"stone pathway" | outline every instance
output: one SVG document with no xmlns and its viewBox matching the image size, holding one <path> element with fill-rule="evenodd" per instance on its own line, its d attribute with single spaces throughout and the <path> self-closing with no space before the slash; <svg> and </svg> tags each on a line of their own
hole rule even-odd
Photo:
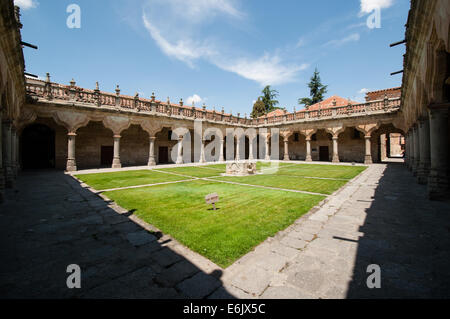
<svg viewBox="0 0 450 319">
<path fill-rule="evenodd" d="M 319 209 L 298 220 L 295 224 L 266 241 L 227 269 L 222 278 L 225 289 L 240 297 L 251 298 L 425 298 L 450 298 L 450 203 L 432 202 L 426 198 L 426 187 L 418 185 L 402 164 L 384 165 L 373 165 L 333 196 Z M 381 289 L 367 289 L 367 267 L 372 264 L 381 266 Z M 210 297 L 220 297 L 219 292 Z"/>
<path fill-rule="evenodd" d="M 132 213 L 98 197 L 69 176 L 59 172 L 47 172 L 21 173 L 15 190 L 7 190 L 8 201 L 0 206 L 0 297 L 5 298 L 279 298 L 356 298 L 379 297 L 450 297 L 450 203 L 427 201 L 425 187 L 418 184 L 402 164 L 372 165 L 372 166 L 325 202 L 322 207 L 316 208 L 287 229 L 268 239 L 254 250 L 224 270 L 138 219 Z M 71 289 L 66 288 L 66 269 L 69 264 L 79 264 L 82 271 L 82 289 Z M 378 264 L 381 268 L 381 289 L 369 290 L 366 285 L 366 269 L 369 264 Z"/>
</svg>

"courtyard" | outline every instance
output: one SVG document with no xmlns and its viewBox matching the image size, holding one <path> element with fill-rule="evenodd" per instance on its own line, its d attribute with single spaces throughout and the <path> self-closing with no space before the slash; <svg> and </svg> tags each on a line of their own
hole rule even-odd
<svg viewBox="0 0 450 319">
<path fill-rule="evenodd" d="M 131 169 L 103 174 L 78 174 L 79 179 L 93 179 L 89 182 L 107 192 L 96 192 L 69 175 L 56 171 L 28 171 L 19 176 L 15 190 L 9 190 L 10 200 L 4 203 L 1 215 L 3 221 L 1 228 L 1 293 L 3 297 L 40 298 L 361 298 L 449 297 L 450 280 L 447 272 L 450 254 L 448 239 L 450 205 L 445 202 L 430 202 L 424 193 L 425 186 L 416 184 L 402 163 L 373 164 L 366 168 L 347 165 L 324 165 L 281 163 L 277 174 L 300 174 L 305 177 L 320 176 L 326 167 L 336 179 L 347 179 L 347 183 L 331 195 L 309 195 L 300 182 L 280 191 L 265 181 L 252 186 L 215 182 L 224 166 L 185 167 L 166 166 L 156 169 L 176 178 L 164 177 L 163 184 L 154 170 Z M 79 264 L 82 272 L 82 289 L 66 289 L 66 266 L 74 263 Z M 382 289 L 368 289 L 366 267 L 374 263 L 380 265 L 382 272 Z M 209 210 L 204 201 L 204 195 L 212 191 L 220 193 L 218 211 Z M 259 207 L 252 199 L 259 198 L 254 189 L 266 198 L 265 220 L 256 220 L 255 215 Z M 207 234 L 225 213 L 236 220 L 215 228 L 216 234 Z M 114 179 L 120 187 L 131 187 L 123 190 L 109 190 Z M 148 208 L 147 201 L 159 209 L 164 206 L 166 214 Z M 195 234 L 189 233 L 200 223 L 206 226 Z M 130 207 L 123 194 L 127 194 L 136 200 Z M 364 171 L 350 181 L 352 174 L 356 168 Z M 245 246 L 234 246 L 235 235 Z M 179 224 L 169 217 L 174 214 L 183 221 Z M 258 169 L 270 169 L 269 164 L 259 164 Z M 272 214 L 282 215 L 273 224 Z M 326 193 L 329 186 L 315 189 Z M 194 184 L 188 192 L 183 184 Z M 201 236 L 214 236 L 209 242 Z M 241 231 L 252 226 L 252 231 Z M 173 209 L 176 202 L 180 209 Z M 157 185 L 140 187 L 152 183 Z M 264 174 L 255 177 L 272 176 Z"/>
<path fill-rule="evenodd" d="M 188 167 L 183 167 L 91 174 L 77 174 L 76 177 L 129 211 L 133 210 L 134 214 L 146 222 L 155 226 L 165 233 L 170 235 L 191 249 L 223 267 L 227 267 L 267 238 L 284 229 L 345 184 L 366 168 L 361 166 L 344 166 L 272 163 L 274 164 L 258 162 L 259 174 L 246 177 L 224 177 L 220 174 L 225 173 L 225 164 Z M 220 198 L 216 211 L 211 210 L 213 206 L 205 204 L 204 196 L 216 192 Z"/>
</svg>

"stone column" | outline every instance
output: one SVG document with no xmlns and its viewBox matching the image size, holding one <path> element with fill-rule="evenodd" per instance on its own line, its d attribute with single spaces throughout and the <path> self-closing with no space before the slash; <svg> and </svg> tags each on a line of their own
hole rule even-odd
<svg viewBox="0 0 450 319">
<path fill-rule="evenodd" d="M 156 166 L 155 154 L 154 149 L 155 151 L 155 146 L 156 136 L 150 136 L 149 139 L 149 155 L 148 166 Z"/>
<path fill-rule="evenodd" d="M 238 136 L 236 139 L 236 150 L 235 159 L 236 161 L 240 161 L 240 140 Z"/>
<path fill-rule="evenodd" d="M 2 111 L 0 108 L 0 202 L 1 204 L 4 200 L 4 194 L 5 182 L 4 177 L 3 158 L 3 146 L 2 117 Z"/>
<path fill-rule="evenodd" d="M 202 163 L 206 163 L 205 156 L 205 144 L 206 140 L 204 139 L 202 139 L 201 144 L 201 149 L 200 158 L 199 162 Z"/>
<path fill-rule="evenodd" d="M 16 137 L 16 130 L 14 126 L 11 126 L 11 167 L 14 179 L 17 177 L 17 170 L 18 172 L 17 165 L 17 153 L 16 146 L 17 148 Z"/>
<path fill-rule="evenodd" d="M 113 136 L 114 142 L 114 154 L 113 159 L 112 168 L 120 168 L 122 167 L 120 159 L 120 140 L 121 136 L 119 135 L 115 135 Z"/>
<path fill-rule="evenodd" d="M 270 150 L 269 141 L 269 137 L 270 136 L 266 135 L 265 142 L 265 160 L 270 160 Z"/>
<path fill-rule="evenodd" d="M 413 131 L 414 137 L 414 155 L 413 172 L 414 176 L 417 176 L 420 160 L 420 148 L 419 129 L 417 123 L 414 127 Z"/>
<path fill-rule="evenodd" d="M 183 164 L 182 147 L 183 135 L 179 136 L 178 143 L 177 157 L 176 164 Z"/>
<path fill-rule="evenodd" d="M 254 160 L 253 151 L 253 139 L 250 139 L 249 137 L 249 160 L 252 161 Z"/>
<path fill-rule="evenodd" d="M 287 136 L 285 136 L 283 137 L 284 141 L 284 161 L 289 161 L 290 159 L 289 154 L 288 143 L 289 137 Z"/>
<path fill-rule="evenodd" d="M 224 139 L 222 138 L 220 142 L 219 159 L 220 162 L 225 162 L 224 153 Z"/>
<path fill-rule="evenodd" d="M 12 188 L 14 183 L 14 176 L 12 164 L 12 155 L 11 122 L 9 121 L 5 121 L 2 126 L 3 132 L 3 146 L 2 144 L 3 152 L 3 162 L 5 178 L 5 188 Z"/>
<path fill-rule="evenodd" d="M 429 171 L 430 167 L 430 140 L 429 123 L 429 119 L 421 119 L 419 124 L 420 154 L 420 161 L 418 169 L 418 184 L 427 184 Z"/>
<path fill-rule="evenodd" d="M 76 150 L 76 133 L 72 132 L 68 132 L 68 155 L 67 160 L 66 169 L 68 172 L 75 171 L 77 170 L 76 161 L 75 148 Z"/>
<path fill-rule="evenodd" d="M 304 161 L 308 162 L 312 162 L 311 149 L 311 137 L 309 136 L 310 137 L 306 137 L 306 160 Z"/>
<path fill-rule="evenodd" d="M 338 149 L 338 136 L 334 136 L 332 137 L 333 143 L 333 153 L 332 162 L 334 163 L 338 163 L 340 162 L 339 158 Z"/>
<path fill-rule="evenodd" d="M 20 140 L 17 130 L 16 132 L 16 141 L 15 139 L 16 145 L 16 174 L 17 174 L 21 171 L 20 156 Z"/>
<path fill-rule="evenodd" d="M 404 160 L 407 167 L 409 166 L 409 141 L 409 133 L 406 133 L 405 136 L 405 145 Z"/>
<path fill-rule="evenodd" d="M 438 108 L 434 109 L 430 109 L 429 113 L 430 119 L 430 144 L 431 166 L 428 181 L 428 191 L 430 199 L 438 200 L 441 199 L 448 199 L 449 193 L 448 188 L 449 190 L 449 151 L 448 147 L 449 143 L 448 130 L 448 108 Z"/>
<path fill-rule="evenodd" d="M 409 132 L 410 139 L 409 148 L 410 157 L 409 161 L 409 165 L 408 167 L 411 172 L 413 170 L 414 158 L 414 147 L 415 143 L 414 142 L 414 138 L 413 129 L 411 128 Z"/>
<path fill-rule="evenodd" d="M 371 135 L 365 135 L 365 159 L 364 163 L 367 164 L 371 164 L 373 163 L 372 159 L 371 150 Z"/>
</svg>

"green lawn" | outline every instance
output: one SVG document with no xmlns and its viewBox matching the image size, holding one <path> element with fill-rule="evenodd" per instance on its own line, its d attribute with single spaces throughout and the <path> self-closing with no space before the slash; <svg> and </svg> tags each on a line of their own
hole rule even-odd
<svg viewBox="0 0 450 319">
<path fill-rule="evenodd" d="M 279 163 L 278 170 L 266 170 L 273 166 L 269 163 L 257 162 L 257 169 L 265 174 L 242 177 L 224 177 L 220 174 L 225 172 L 226 164 L 190 167 L 177 167 L 153 170 L 129 171 L 83 175 L 76 175 L 79 179 L 98 190 L 185 180 L 191 177 L 204 178 L 212 178 L 208 180 L 196 180 L 178 183 L 106 192 L 107 196 L 125 209 L 133 210 L 138 217 L 160 229 L 164 233 L 170 235 L 188 247 L 223 267 L 227 267 L 269 237 L 286 228 L 327 196 L 346 184 L 349 180 L 362 172 L 367 167 L 357 166 L 346 166 Z M 231 181 L 246 184 L 312 192 L 325 195 L 315 195 L 224 183 L 219 181 Z M 210 205 L 205 204 L 204 196 L 215 192 L 219 193 L 220 198 L 217 211 L 213 211 Z M 172 173 L 184 175 L 179 176 Z"/>
<path fill-rule="evenodd" d="M 125 187 L 131 186 L 144 185 L 190 179 L 179 176 L 148 170 L 138 170 L 136 171 L 126 171 L 107 173 L 85 174 L 74 175 L 79 179 L 97 190 L 101 190 Z"/>
<path fill-rule="evenodd" d="M 227 267 L 267 238 L 284 229 L 322 200 L 325 196 L 320 196 L 254 188 L 229 184 L 198 180 L 190 182 L 108 192 L 104 194 L 119 205 L 129 210 L 136 209 L 135 214 L 140 218 L 162 230 L 165 234 L 169 234 L 185 245 L 222 267 Z M 213 211 L 210 205 L 205 204 L 204 196 L 217 191 L 220 197 L 217 211 Z"/>
<path fill-rule="evenodd" d="M 215 179 L 219 180 L 228 181 L 246 184 L 280 188 L 284 189 L 304 191 L 323 194 L 331 194 L 346 184 L 348 182 L 344 180 L 336 180 L 314 179 L 287 175 L 285 176 L 264 174 L 262 175 L 258 175 L 238 177 L 220 177 Z"/>
<path fill-rule="evenodd" d="M 211 167 L 209 166 L 204 167 L 200 166 L 194 167 L 184 167 L 170 168 L 158 169 L 158 171 L 165 172 L 173 173 L 190 176 L 202 178 L 207 177 L 220 176 L 221 173 L 225 173 L 226 168 L 225 165 L 215 165 Z"/>
</svg>

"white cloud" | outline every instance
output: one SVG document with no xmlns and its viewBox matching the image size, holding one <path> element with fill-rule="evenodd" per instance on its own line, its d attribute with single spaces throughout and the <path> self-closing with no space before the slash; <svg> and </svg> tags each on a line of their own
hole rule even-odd
<svg viewBox="0 0 450 319">
<path fill-rule="evenodd" d="M 241 58 L 225 62 L 214 62 L 218 67 L 224 70 L 235 73 L 247 79 L 258 82 L 261 86 L 270 85 L 276 85 L 294 81 L 299 71 L 306 69 L 309 65 L 303 64 L 299 66 L 295 65 L 284 65 L 278 55 L 271 56 L 268 54 L 264 54 L 263 56 L 257 59 L 245 58 Z"/>
<path fill-rule="evenodd" d="M 20 7 L 21 9 L 25 10 L 37 7 L 38 3 L 37 1 L 31 0 L 14 0 L 14 4 Z"/>
<path fill-rule="evenodd" d="M 356 42 L 360 40 L 360 36 L 359 33 L 353 33 L 346 37 L 341 39 L 332 40 L 326 43 L 325 46 L 329 46 L 330 45 L 338 47 L 350 42 Z"/>
<path fill-rule="evenodd" d="M 191 67 L 193 67 L 193 61 L 202 57 L 208 56 L 214 54 L 214 50 L 206 45 L 195 43 L 188 39 L 184 40 L 179 40 L 176 44 L 172 44 L 161 35 L 160 30 L 150 23 L 144 13 L 143 18 L 144 25 L 149 32 L 151 36 L 155 41 L 160 48 L 166 55 L 177 58 L 177 59 L 186 63 Z"/>
<path fill-rule="evenodd" d="M 366 88 L 363 88 L 359 91 L 357 92 L 360 94 L 365 94 L 369 92 L 370 90 Z"/>
<path fill-rule="evenodd" d="M 361 9 L 361 13 L 370 13 L 374 10 L 378 8 L 381 9 L 388 8 L 393 5 L 393 0 L 360 0 Z"/>
<path fill-rule="evenodd" d="M 213 14 L 216 12 L 223 13 L 233 17 L 240 18 L 244 16 L 233 4 L 233 1 L 227 0 L 163 0 L 167 3 L 168 1 L 172 6 L 172 7 L 183 15 L 192 18 L 197 18 L 202 17 L 206 14 Z"/>
<path fill-rule="evenodd" d="M 192 104 L 198 105 L 203 101 L 205 101 L 199 95 L 195 94 L 194 95 L 187 98 L 186 101 L 186 105 L 194 105 Z"/>
<path fill-rule="evenodd" d="M 307 64 L 298 65 L 298 64 L 289 65 L 281 59 L 279 54 L 271 54 L 265 53 L 261 56 L 248 54 L 226 47 L 221 39 L 214 35 L 206 36 L 209 30 L 202 24 L 207 24 L 207 20 L 217 14 L 221 14 L 225 17 L 240 18 L 246 15 L 235 7 L 236 0 L 153 0 L 147 2 L 147 7 L 143 10 L 142 18 L 144 26 L 157 45 L 165 55 L 186 63 L 192 69 L 196 61 L 205 61 L 223 70 L 235 73 L 242 77 L 256 82 L 262 85 L 275 85 L 294 81 L 299 72 L 307 68 Z M 220 21 L 226 21 L 221 16 Z M 192 100 L 186 103 L 191 104 Z"/>
</svg>

